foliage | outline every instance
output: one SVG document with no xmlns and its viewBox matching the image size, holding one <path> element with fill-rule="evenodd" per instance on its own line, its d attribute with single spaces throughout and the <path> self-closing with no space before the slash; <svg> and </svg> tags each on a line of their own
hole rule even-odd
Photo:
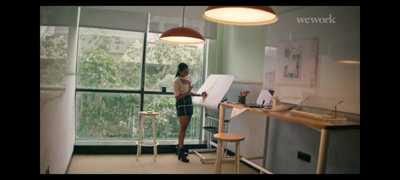
<svg viewBox="0 0 400 180">
<path fill-rule="evenodd" d="M 97 138 L 129 138 L 132 136 L 134 115 L 138 113 L 139 95 L 117 94 L 89 93 L 78 93 L 78 104 L 77 111 L 79 115 L 77 119 L 77 134 L 78 138 L 88 139 Z"/>
</svg>

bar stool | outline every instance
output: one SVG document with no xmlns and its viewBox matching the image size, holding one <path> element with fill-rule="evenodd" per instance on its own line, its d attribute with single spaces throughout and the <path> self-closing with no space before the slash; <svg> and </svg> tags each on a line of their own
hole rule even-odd
<svg viewBox="0 0 400 180">
<path fill-rule="evenodd" d="M 218 134 L 214 134 L 214 138 L 218 140 L 217 156 L 216 165 L 216 173 L 220 173 L 221 171 L 222 164 L 224 153 L 224 148 L 223 143 L 226 142 L 233 142 L 236 144 L 235 153 L 235 161 L 234 168 L 235 166 L 235 171 L 238 175 L 239 171 L 240 159 L 240 141 L 241 141 L 245 139 L 245 137 L 238 135 L 222 133 L 216 133 Z"/>
<path fill-rule="evenodd" d="M 156 116 L 160 114 L 157 112 L 150 112 L 142 111 L 140 112 L 139 113 L 139 138 L 137 142 L 136 140 L 137 150 L 137 157 L 136 159 L 137 161 L 141 153 L 142 146 L 152 146 L 153 148 L 153 153 L 154 161 L 156 161 L 157 153 L 157 149 L 158 143 L 156 140 Z M 153 136 L 152 139 L 153 143 L 148 145 L 145 145 L 144 142 L 144 122 L 146 118 L 146 116 L 152 116 L 152 132 Z"/>
</svg>

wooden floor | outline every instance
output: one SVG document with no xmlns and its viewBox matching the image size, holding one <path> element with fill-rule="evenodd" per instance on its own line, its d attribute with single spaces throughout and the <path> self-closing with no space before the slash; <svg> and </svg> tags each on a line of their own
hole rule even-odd
<svg viewBox="0 0 400 180">
<path fill-rule="evenodd" d="M 215 170 L 214 164 L 202 164 L 199 159 L 195 154 L 191 154 L 187 157 L 191 160 L 188 164 L 177 160 L 177 156 L 174 154 L 159 154 L 155 163 L 153 160 L 153 156 L 145 154 L 140 157 L 139 161 L 136 161 L 136 155 L 74 155 L 71 162 L 68 174 L 214 174 Z M 234 169 L 233 162 L 225 162 L 222 167 L 222 174 L 232 174 Z M 240 174 L 258 174 L 258 172 L 241 162 L 240 169 Z M 207 157 L 215 157 L 215 153 L 203 154 Z"/>
</svg>

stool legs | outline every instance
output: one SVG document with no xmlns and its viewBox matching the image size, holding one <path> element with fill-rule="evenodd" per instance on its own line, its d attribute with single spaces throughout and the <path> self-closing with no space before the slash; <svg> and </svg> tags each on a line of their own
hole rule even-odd
<svg viewBox="0 0 400 180">
<path fill-rule="evenodd" d="M 236 145 L 235 161 L 235 170 L 236 174 L 239 174 L 240 158 L 240 142 L 237 142 Z"/>
<path fill-rule="evenodd" d="M 223 141 L 219 140 L 218 141 L 217 153 L 216 166 L 216 172 L 217 174 L 221 173 L 222 160 L 224 155 L 223 153 L 224 153 L 223 145 Z"/>
<path fill-rule="evenodd" d="M 139 137 L 137 147 L 137 156 L 136 160 L 138 160 L 138 159 L 141 154 L 141 146 L 143 141 L 144 135 L 144 117 L 141 115 L 139 115 Z"/>
<path fill-rule="evenodd" d="M 136 160 L 138 161 L 138 159 L 141 154 L 141 150 L 144 140 L 144 130 L 145 126 L 144 124 L 146 115 L 150 115 L 153 116 L 152 121 L 152 130 L 153 138 L 152 136 L 153 144 L 153 160 L 156 161 L 157 153 L 157 148 L 158 144 L 156 138 L 157 138 L 156 129 L 156 115 L 157 117 L 158 113 L 150 113 L 152 114 L 144 113 L 139 113 L 139 128 L 137 148 L 137 156 Z"/>
<path fill-rule="evenodd" d="M 153 145 L 154 145 L 153 147 L 154 161 L 156 161 L 157 153 L 157 149 L 156 134 L 156 122 L 155 124 L 156 119 L 155 118 L 157 117 L 153 116 L 152 124 L 153 136 Z"/>
<path fill-rule="evenodd" d="M 140 154 L 141 156 L 141 146 L 142 145 L 138 144 L 137 149 L 137 156 L 136 160 L 138 161 L 139 159 Z"/>
<path fill-rule="evenodd" d="M 217 174 L 221 173 L 222 166 L 222 162 L 224 158 L 224 146 L 223 141 L 219 140 L 218 141 L 217 155 L 216 164 L 216 172 Z M 235 158 L 234 165 L 235 173 L 238 174 L 240 173 L 240 168 L 239 170 L 240 164 L 240 142 L 236 142 L 235 145 Z"/>
<path fill-rule="evenodd" d="M 144 136 L 144 125 L 145 115 L 141 114 L 139 114 L 139 130 L 137 147 L 136 152 L 136 161 L 140 160 L 139 159 L 139 157 L 142 153 L 142 147 Z M 157 139 L 156 119 L 156 115 L 153 115 L 152 121 L 153 139 L 153 160 L 156 161 L 157 155 L 157 142 L 156 137 Z"/>
</svg>

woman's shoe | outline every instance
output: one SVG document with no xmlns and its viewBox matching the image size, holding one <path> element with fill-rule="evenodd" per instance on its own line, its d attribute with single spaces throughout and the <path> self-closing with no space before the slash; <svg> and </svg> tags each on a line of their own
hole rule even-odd
<svg viewBox="0 0 400 180">
<path fill-rule="evenodd" d="M 189 150 L 187 148 L 183 147 L 183 149 L 185 156 L 188 156 L 189 154 Z"/>
<path fill-rule="evenodd" d="M 186 156 L 188 156 L 189 152 L 190 151 L 186 148 L 184 147 L 180 148 L 177 144 L 176 149 L 176 155 L 179 155 L 181 149 L 183 149 L 185 153 Z"/>
<path fill-rule="evenodd" d="M 180 149 L 178 145 L 176 147 L 176 155 L 180 156 L 179 155 Z"/>
<path fill-rule="evenodd" d="M 189 159 L 187 159 L 187 155 L 184 148 L 179 148 L 178 160 L 182 160 L 181 161 L 186 163 L 189 162 Z"/>
</svg>

